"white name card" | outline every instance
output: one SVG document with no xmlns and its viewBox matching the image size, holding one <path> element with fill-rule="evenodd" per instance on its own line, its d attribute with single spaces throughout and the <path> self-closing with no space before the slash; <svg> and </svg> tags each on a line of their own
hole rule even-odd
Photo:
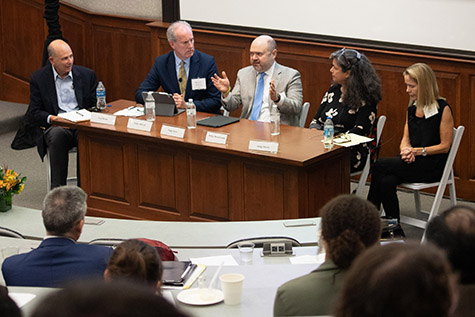
<svg viewBox="0 0 475 317">
<path fill-rule="evenodd" d="M 179 138 L 184 138 L 185 130 L 184 128 L 180 128 L 175 126 L 171 126 L 163 124 L 161 128 L 160 134 L 162 135 L 174 137 Z"/>
<path fill-rule="evenodd" d="M 249 145 L 249 150 L 261 151 L 265 152 L 269 152 L 274 154 L 278 152 L 278 148 L 279 144 L 278 142 L 274 142 L 257 140 L 250 140 Z"/>
<path fill-rule="evenodd" d="M 205 139 L 206 142 L 220 144 L 226 145 L 227 141 L 228 134 L 224 133 L 219 133 L 208 131 L 207 131 Z"/>
<path fill-rule="evenodd" d="M 115 125 L 116 116 L 107 114 L 92 112 L 91 115 L 91 119 L 90 121 L 94 123 L 98 123 L 110 125 Z"/>
<path fill-rule="evenodd" d="M 148 121 L 131 118 L 129 118 L 127 128 L 132 129 L 150 132 L 153 124 L 153 121 Z"/>
</svg>

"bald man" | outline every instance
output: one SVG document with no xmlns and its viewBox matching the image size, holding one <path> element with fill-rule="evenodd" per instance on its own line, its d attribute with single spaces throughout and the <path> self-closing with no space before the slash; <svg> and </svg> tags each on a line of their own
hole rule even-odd
<svg viewBox="0 0 475 317">
<path fill-rule="evenodd" d="M 301 77 L 299 72 L 291 68 L 280 65 L 275 61 L 277 54 L 277 48 L 275 40 L 271 37 L 267 35 L 262 35 L 253 40 L 250 47 L 250 60 L 251 66 L 246 67 L 238 71 L 236 83 L 232 91 L 231 90 L 230 82 L 225 72 L 222 72 L 222 78 L 215 74 L 212 80 L 215 86 L 221 93 L 221 98 L 225 109 L 229 111 L 235 110 L 242 104 L 241 118 L 266 122 L 270 122 L 270 110 L 273 104 L 277 104 L 281 117 L 281 123 L 294 126 L 298 126 L 303 100 Z"/>
<path fill-rule="evenodd" d="M 48 47 L 49 64 L 45 66 L 31 75 L 30 84 L 30 106 L 32 114 L 41 127 L 44 127 L 44 132 L 37 142 L 39 155 L 43 159 L 48 150 L 51 169 L 51 189 L 66 184 L 69 157 L 68 153 L 70 149 L 77 146 L 77 130 L 52 126 L 52 122 L 56 120 L 59 113 L 94 107 L 96 103 L 95 91 L 97 86 L 97 78 L 93 70 L 80 66 L 74 65 L 74 57 L 70 46 L 62 40 L 54 40 Z"/>
</svg>

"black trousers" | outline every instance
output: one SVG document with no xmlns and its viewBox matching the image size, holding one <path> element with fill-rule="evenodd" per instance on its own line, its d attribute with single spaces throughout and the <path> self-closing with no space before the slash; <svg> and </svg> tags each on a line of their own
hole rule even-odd
<svg viewBox="0 0 475 317">
<path fill-rule="evenodd" d="M 397 195 L 397 186 L 402 183 L 409 182 L 434 182 L 439 181 L 442 175 L 446 160 L 447 155 L 434 155 L 425 157 L 417 156 L 415 162 L 409 164 L 404 162 L 399 156 L 390 158 L 381 158 L 375 163 L 372 170 L 371 183 L 368 198 L 379 210 L 382 204 L 387 217 L 400 219 L 400 212 L 399 203 Z"/>
<path fill-rule="evenodd" d="M 77 130 L 53 126 L 46 130 L 45 137 L 49 158 L 51 170 L 51 189 L 64 185 L 66 185 L 67 181 L 69 157 L 69 150 L 78 146 L 77 134 Z M 79 184 L 79 159 L 77 166 L 78 186 Z"/>
</svg>

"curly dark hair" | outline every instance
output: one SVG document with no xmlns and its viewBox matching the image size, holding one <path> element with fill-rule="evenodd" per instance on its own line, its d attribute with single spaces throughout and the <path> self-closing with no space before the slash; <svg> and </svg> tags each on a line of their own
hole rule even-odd
<svg viewBox="0 0 475 317">
<path fill-rule="evenodd" d="M 343 103 L 348 107 L 357 110 L 366 104 L 372 104 L 376 105 L 381 99 L 381 81 L 379 77 L 368 58 L 364 54 L 352 49 L 343 48 L 332 53 L 329 58 L 331 60 L 336 60 L 337 64 L 341 67 L 343 72 L 350 70 L 350 75 L 346 82 L 346 91 L 343 97 Z"/>
<path fill-rule="evenodd" d="M 322 222 L 322 236 L 328 246 L 327 253 L 336 265 L 340 268 L 344 269 L 349 267 L 353 261 L 363 250 L 379 241 L 381 230 L 381 223 L 378 211 L 373 204 L 354 195 L 340 195 L 327 203 L 321 210 Z"/>
</svg>

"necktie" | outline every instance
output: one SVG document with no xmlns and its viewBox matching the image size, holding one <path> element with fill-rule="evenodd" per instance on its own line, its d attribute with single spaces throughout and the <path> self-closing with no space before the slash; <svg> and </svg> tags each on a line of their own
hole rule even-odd
<svg viewBox="0 0 475 317">
<path fill-rule="evenodd" d="M 267 75 L 263 72 L 262 72 L 259 79 L 255 94 L 251 112 L 250 120 L 257 120 L 260 114 L 262 104 L 263 100 L 264 88 L 264 76 Z"/>
<path fill-rule="evenodd" d="M 187 80 L 187 76 L 185 68 L 184 63 L 185 62 L 181 61 L 181 65 L 179 71 L 179 83 L 180 91 L 181 95 L 184 95 L 186 90 Z"/>
</svg>

